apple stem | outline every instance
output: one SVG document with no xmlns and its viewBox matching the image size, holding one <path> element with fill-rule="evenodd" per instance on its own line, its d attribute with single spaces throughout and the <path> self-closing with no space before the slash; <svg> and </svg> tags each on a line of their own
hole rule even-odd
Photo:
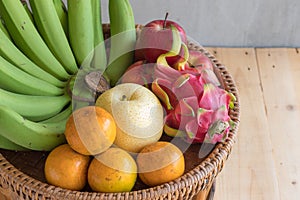
<svg viewBox="0 0 300 200">
<path fill-rule="evenodd" d="M 164 21 L 163 25 L 163 29 L 167 28 L 166 27 L 166 24 L 168 16 L 168 12 L 166 12 Z"/>
</svg>

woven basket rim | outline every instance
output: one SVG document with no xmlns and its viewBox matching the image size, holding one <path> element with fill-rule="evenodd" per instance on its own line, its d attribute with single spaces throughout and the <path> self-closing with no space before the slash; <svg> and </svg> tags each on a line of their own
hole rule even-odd
<svg viewBox="0 0 300 200">
<path fill-rule="evenodd" d="M 201 163 L 191 170 L 175 180 L 158 186 L 148 188 L 129 192 L 117 193 L 103 193 L 91 192 L 73 191 L 53 186 L 35 179 L 20 171 L 7 161 L 0 152 L 0 193 L 2 188 L 7 189 L 11 186 L 13 186 L 29 193 L 33 193 L 37 197 L 65 197 L 69 195 L 73 195 L 77 197 L 95 197 L 99 196 L 107 198 L 114 197 L 134 197 L 134 199 L 144 199 L 144 197 L 153 199 L 161 196 L 176 195 L 175 193 L 182 190 L 193 190 L 194 194 L 209 187 L 217 176 L 221 171 L 225 162 L 228 158 L 235 142 L 240 120 L 240 104 L 238 91 L 235 82 L 225 66 L 220 63 L 211 53 L 201 46 L 190 41 L 188 45 L 190 49 L 201 51 L 210 58 L 216 71 L 220 76 L 224 85 L 225 90 L 235 94 L 236 100 L 234 109 L 230 110 L 230 117 L 235 123 L 235 127 L 231 130 L 225 142 L 219 143 L 215 146 L 213 150 Z M 109 28 L 109 24 L 103 24 L 104 29 Z M 192 191 L 184 191 L 187 193 Z"/>
</svg>

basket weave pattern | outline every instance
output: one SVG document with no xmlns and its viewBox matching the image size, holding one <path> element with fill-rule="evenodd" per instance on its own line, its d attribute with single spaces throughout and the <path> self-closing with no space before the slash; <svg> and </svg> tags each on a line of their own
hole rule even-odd
<svg viewBox="0 0 300 200">
<path fill-rule="evenodd" d="M 0 192 L 14 200 L 22 199 L 27 200 L 32 199 L 53 200 L 68 199 L 91 200 L 106 199 L 127 200 L 132 199 L 136 200 L 149 199 L 185 199 L 189 200 L 201 191 L 210 187 L 222 169 L 231 152 L 237 133 L 240 115 L 240 110 L 238 92 L 235 84 L 231 76 L 224 65 L 223 65 L 210 53 L 202 47 L 193 43 L 188 44 L 189 49 L 197 50 L 202 52 L 210 58 L 214 65 L 216 74 L 222 83 L 224 88 L 235 95 L 237 99 L 234 109 L 230 111 L 230 117 L 236 124 L 235 128 L 231 130 L 225 142 L 217 144 L 212 152 L 200 163 L 193 169 L 174 181 L 155 187 L 130 192 L 118 193 L 106 193 L 84 192 L 72 191 L 56 187 L 40 181 L 27 175 L 18 169 L 5 159 L 5 158 L 0 152 Z M 105 34 L 105 38 L 109 37 L 109 25 L 103 25 L 103 30 Z"/>
</svg>

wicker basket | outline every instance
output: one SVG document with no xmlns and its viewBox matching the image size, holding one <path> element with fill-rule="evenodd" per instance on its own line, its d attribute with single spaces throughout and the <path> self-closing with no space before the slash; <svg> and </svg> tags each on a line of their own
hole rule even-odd
<svg viewBox="0 0 300 200">
<path fill-rule="evenodd" d="M 237 98 L 234 109 L 230 111 L 230 116 L 236 124 L 235 128 L 231 130 L 228 137 L 225 142 L 216 145 L 206 158 L 202 159 L 198 159 L 198 154 L 199 146 L 193 145 L 189 149 L 184 155 L 188 157 L 187 170 L 183 176 L 173 181 L 156 187 L 148 188 L 142 185 L 138 185 L 133 191 L 121 193 L 97 193 L 87 190 L 82 192 L 76 191 L 72 191 L 53 186 L 46 183 L 43 173 L 44 162 L 48 152 L 16 152 L 0 150 L 0 198 L 4 196 L 9 199 L 15 200 L 20 199 L 45 199 L 49 200 L 70 199 L 91 200 L 106 199 L 127 200 L 132 199 L 136 200 L 149 199 L 191 199 L 203 191 L 209 191 L 216 178 L 223 167 L 228 157 L 235 142 L 239 121 L 240 114 L 238 92 L 235 84 L 231 76 L 224 65 L 223 65 L 212 55 L 202 47 L 194 43 L 190 42 L 188 46 L 191 49 L 200 51 L 204 53 L 210 58 L 214 65 L 216 74 L 222 83 L 224 88 L 228 91 L 234 94 Z M 104 24 L 103 28 L 106 38 L 109 37 L 109 24 Z"/>
</svg>

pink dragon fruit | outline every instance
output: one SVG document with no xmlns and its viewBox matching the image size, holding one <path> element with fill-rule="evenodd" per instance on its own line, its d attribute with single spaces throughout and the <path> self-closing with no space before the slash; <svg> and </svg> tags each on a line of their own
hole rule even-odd
<svg viewBox="0 0 300 200">
<path fill-rule="evenodd" d="M 169 111 L 166 117 L 165 122 L 165 131 L 168 135 L 172 135 L 177 134 L 176 130 L 179 130 L 180 135 L 182 135 L 181 131 L 185 131 L 186 135 L 186 141 L 194 143 L 203 142 L 215 144 L 217 142 L 223 141 L 226 138 L 232 124 L 229 115 L 229 105 L 232 105 L 233 96 L 224 90 L 210 83 L 202 85 L 204 89 L 202 93 L 203 94 L 186 97 L 181 98 L 175 108 L 175 109 Z M 154 94 L 156 92 L 153 90 Z"/>
</svg>

